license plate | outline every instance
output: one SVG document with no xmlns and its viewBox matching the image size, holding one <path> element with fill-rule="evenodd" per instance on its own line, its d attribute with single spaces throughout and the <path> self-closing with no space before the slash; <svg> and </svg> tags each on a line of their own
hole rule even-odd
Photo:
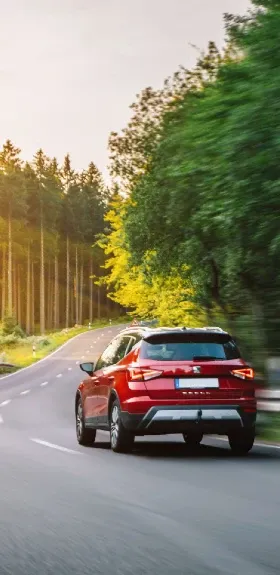
<svg viewBox="0 0 280 575">
<path fill-rule="evenodd" d="M 219 382 L 218 378 L 176 378 L 175 381 L 175 389 L 198 389 L 215 388 L 219 388 Z"/>
</svg>

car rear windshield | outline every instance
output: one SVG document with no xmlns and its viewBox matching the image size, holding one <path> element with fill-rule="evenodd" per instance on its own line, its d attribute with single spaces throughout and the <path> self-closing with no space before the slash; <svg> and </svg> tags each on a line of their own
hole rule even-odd
<svg viewBox="0 0 280 575">
<path fill-rule="evenodd" d="M 235 343 L 229 335 L 225 334 L 205 334 L 198 333 L 194 334 L 163 334 L 155 335 L 145 338 L 142 342 L 140 353 L 140 358 L 162 361 L 191 361 L 231 360 L 240 358 L 240 353 Z"/>
</svg>

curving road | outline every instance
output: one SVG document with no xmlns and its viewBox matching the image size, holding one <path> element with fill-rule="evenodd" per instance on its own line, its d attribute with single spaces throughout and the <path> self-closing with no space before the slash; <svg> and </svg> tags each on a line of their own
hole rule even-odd
<svg viewBox="0 0 280 575">
<path fill-rule="evenodd" d="M 86 333 L 73 340 L 53 355 L 32 367 L 0 380 L 0 456 L 1 479 L 0 504 L 0 575 L 23 575 L 265 575 L 280 574 L 280 449 L 256 446 L 247 459 L 233 458 L 223 440 L 207 439 L 195 454 L 188 453 L 180 437 L 169 437 L 156 442 L 149 439 L 138 439 L 132 455 L 118 455 L 110 452 L 107 432 L 98 432 L 95 448 L 78 447 L 75 436 L 74 397 L 81 373 L 77 364 L 83 358 L 94 359 L 119 328 L 113 327 Z"/>
</svg>

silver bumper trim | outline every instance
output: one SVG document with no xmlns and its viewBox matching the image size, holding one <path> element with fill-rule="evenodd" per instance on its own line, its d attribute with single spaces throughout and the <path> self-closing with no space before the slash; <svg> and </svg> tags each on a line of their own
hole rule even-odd
<svg viewBox="0 0 280 575">
<path fill-rule="evenodd" d="M 149 426 L 152 422 L 159 421 L 198 421 L 221 420 L 240 421 L 242 424 L 242 420 L 237 410 L 235 409 L 203 409 L 203 406 L 201 409 L 197 408 L 193 409 L 182 409 L 178 410 L 166 409 L 163 410 L 159 409 L 154 415 L 149 423 Z"/>
</svg>

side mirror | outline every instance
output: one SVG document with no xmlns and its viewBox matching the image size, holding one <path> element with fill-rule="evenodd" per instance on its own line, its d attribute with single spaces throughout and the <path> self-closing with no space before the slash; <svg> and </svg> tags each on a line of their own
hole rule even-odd
<svg viewBox="0 0 280 575">
<path fill-rule="evenodd" d="M 80 364 L 80 369 L 85 372 L 90 376 L 92 376 L 94 372 L 95 368 L 95 364 L 92 362 L 86 362 L 88 363 L 84 363 Z"/>
</svg>

